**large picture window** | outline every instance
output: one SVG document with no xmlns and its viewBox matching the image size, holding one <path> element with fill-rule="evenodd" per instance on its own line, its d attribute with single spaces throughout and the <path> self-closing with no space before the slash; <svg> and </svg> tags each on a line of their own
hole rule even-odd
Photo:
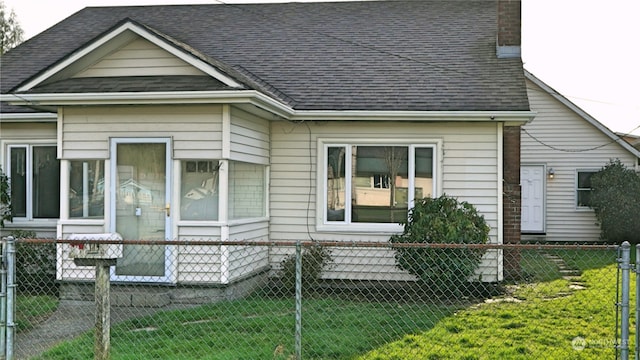
<svg viewBox="0 0 640 360">
<path fill-rule="evenodd" d="M 12 204 L 12 214 L 14 218 L 24 218 L 28 220 L 37 219 L 59 219 L 60 197 L 60 163 L 57 158 L 55 145 L 9 145 L 8 150 L 9 154 L 8 171 L 10 179 L 10 188 Z"/>
<path fill-rule="evenodd" d="M 435 144 L 325 144 L 324 152 L 325 164 L 324 188 L 325 188 L 324 224 L 397 223 L 407 219 L 409 209 L 415 199 L 434 196 L 435 190 Z"/>
</svg>

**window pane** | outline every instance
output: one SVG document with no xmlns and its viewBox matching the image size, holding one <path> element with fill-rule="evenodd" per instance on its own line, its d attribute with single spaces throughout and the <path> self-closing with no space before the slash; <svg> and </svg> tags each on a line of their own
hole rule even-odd
<svg viewBox="0 0 640 360">
<path fill-rule="evenodd" d="M 9 173 L 10 180 L 11 192 L 12 216 L 17 217 L 26 217 L 27 178 L 27 168 L 26 156 L 27 148 L 10 148 L 10 175 Z"/>
<path fill-rule="evenodd" d="M 581 172 L 578 172 L 577 179 L 577 206 L 586 207 L 590 206 L 591 184 L 591 177 L 597 172 L 591 171 L 585 171 Z"/>
<path fill-rule="evenodd" d="M 56 146 L 38 146 L 33 148 L 33 218 L 59 218 L 60 198 L 59 192 L 60 186 L 60 163 L 56 156 Z"/>
<path fill-rule="evenodd" d="M 427 197 L 432 197 L 433 181 L 433 148 L 415 148 L 415 172 L 416 170 L 415 179 L 415 199 L 421 199 Z"/>
<path fill-rule="evenodd" d="M 590 206 L 590 200 L 591 190 L 578 190 L 577 192 L 578 206 L 586 207 Z"/>
<path fill-rule="evenodd" d="M 352 181 L 352 222 L 381 223 L 396 223 L 407 218 L 408 206 L 408 146 L 353 146 L 352 151 L 353 162 Z"/>
<path fill-rule="evenodd" d="M 72 218 L 102 218 L 104 215 L 104 160 L 94 160 L 90 161 L 70 161 L 70 171 L 69 216 Z"/>
<path fill-rule="evenodd" d="M 596 172 L 578 172 L 578 188 L 583 189 L 590 189 L 591 187 L 591 179 L 592 175 Z"/>
<path fill-rule="evenodd" d="M 209 160 L 190 160 L 186 161 L 182 161 L 181 180 L 181 218 L 184 220 L 218 220 L 218 162 Z"/>
<path fill-rule="evenodd" d="M 262 165 L 229 161 L 229 219 L 237 219 L 257 217 L 262 217 L 266 215 L 265 176 L 265 167 Z"/>
<path fill-rule="evenodd" d="M 346 198 L 345 177 L 345 157 L 346 147 L 329 147 L 327 155 L 327 212 L 326 216 L 328 221 L 345 221 L 345 202 Z"/>
</svg>

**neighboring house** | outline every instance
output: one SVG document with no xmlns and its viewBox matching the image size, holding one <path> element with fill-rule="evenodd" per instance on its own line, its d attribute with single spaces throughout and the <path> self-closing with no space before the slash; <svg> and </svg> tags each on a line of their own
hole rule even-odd
<svg viewBox="0 0 640 360">
<path fill-rule="evenodd" d="M 523 240 L 540 240 L 578 242 L 599 240 L 600 230 L 596 220 L 594 210 L 589 207 L 590 176 L 606 165 L 610 160 L 618 159 L 629 168 L 638 169 L 640 152 L 584 111 L 529 72 L 525 72 L 531 109 L 536 113 L 535 119 L 523 127 L 521 139 L 522 225 Z"/>
<path fill-rule="evenodd" d="M 125 239 L 222 240 L 277 240 L 388 241 L 390 235 L 402 231 L 400 224 L 415 198 L 448 194 L 476 205 L 490 225 L 491 243 L 519 243 L 519 126 L 531 120 L 520 53 L 520 1 L 394 1 L 241 5 L 204 5 L 86 8 L 2 56 L 0 162 L 12 178 L 15 219 L 8 227 L 35 229 L 40 235 L 61 238 L 80 233 L 120 233 Z M 112 280 L 142 282 L 227 284 L 264 271 L 281 260 L 285 249 L 183 246 L 155 251 L 126 245 L 124 257 L 118 261 Z M 412 278 L 396 269 L 391 252 L 369 250 L 366 264 L 351 255 L 334 252 L 335 266 L 325 276 L 332 278 L 399 280 Z M 503 259 L 500 251 L 488 251 L 479 272 L 485 282 L 503 279 Z M 78 277 L 66 248 L 59 250 L 59 280 L 74 280 Z"/>
</svg>

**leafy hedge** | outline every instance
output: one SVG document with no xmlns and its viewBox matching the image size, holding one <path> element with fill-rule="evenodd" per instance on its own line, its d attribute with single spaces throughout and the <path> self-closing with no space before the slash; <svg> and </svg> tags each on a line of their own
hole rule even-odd
<svg viewBox="0 0 640 360">
<path fill-rule="evenodd" d="M 427 198 L 416 200 L 415 205 L 409 214 L 408 220 L 401 223 L 404 227 L 402 235 L 393 235 L 390 240 L 393 243 L 435 243 L 458 244 L 483 244 L 488 242 L 489 227 L 486 223 L 483 216 L 478 213 L 474 206 L 464 201 L 460 202 L 455 198 L 444 195 L 438 198 Z M 415 275 L 422 280 L 438 289 L 463 289 L 474 274 L 480 263 L 484 250 L 464 248 L 438 249 L 430 248 L 398 248 L 395 255 L 396 263 L 399 268 Z"/>
</svg>

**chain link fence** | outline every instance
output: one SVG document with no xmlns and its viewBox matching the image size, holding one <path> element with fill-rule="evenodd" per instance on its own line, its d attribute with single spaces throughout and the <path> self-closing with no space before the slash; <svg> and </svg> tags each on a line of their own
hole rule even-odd
<svg viewBox="0 0 640 360">
<path fill-rule="evenodd" d="M 110 269 L 110 355 L 112 359 L 532 359 L 612 359 L 618 357 L 619 339 L 618 247 L 606 245 L 538 244 L 503 245 L 407 244 L 345 242 L 231 242 L 182 240 L 165 242 L 96 241 L 97 246 L 115 246 L 121 256 Z M 40 239 L 20 239 L 16 241 L 16 266 L 15 341 L 12 357 L 19 359 L 94 359 L 95 325 L 95 269 L 70 257 L 82 250 L 92 252 L 83 241 Z M 458 277 L 467 258 L 480 255 L 474 276 Z"/>
</svg>

